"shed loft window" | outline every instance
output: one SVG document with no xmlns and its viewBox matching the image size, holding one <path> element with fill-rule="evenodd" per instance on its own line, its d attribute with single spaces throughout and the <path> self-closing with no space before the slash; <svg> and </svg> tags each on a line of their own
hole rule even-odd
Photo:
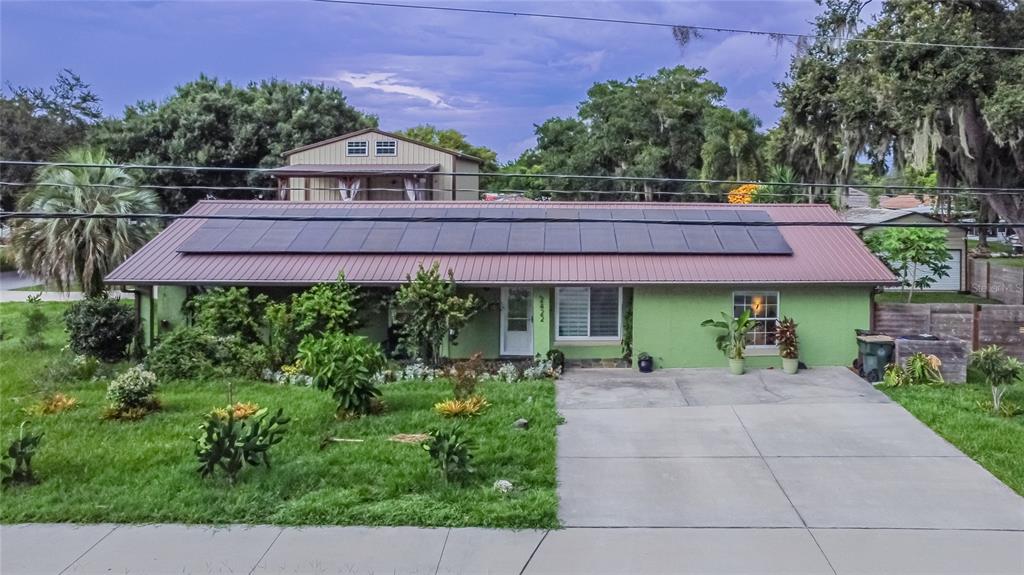
<svg viewBox="0 0 1024 575">
<path fill-rule="evenodd" d="M 368 156 L 368 143 L 365 141 L 351 141 L 347 143 L 346 152 L 348 156 Z"/>
<path fill-rule="evenodd" d="M 748 334 L 747 339 L 748 345 L 757 346 L 772 346 L 776 345 L 775 333 L 776 323 L 779 317 L 779 292 L 734 292 L 733 297 L 733 317 L 738 318 L 744 311 L 749 310 L 751 318 L 755 321 L 755 326 Z"/>
<path fill-rule="evenodd" d="M 377 141 L 375 147 L 375 154 L 378 156 L 393 156 L 397 155 L 397 142 L 393 141 Z"/>
<path fill-rule="evenodd" d="M 620 338 L 621 324 L 621 289 L 616 287 L 558 287 L 555 294 L 556 320 L 556 340 L 616 340 Z"/>
</svg>

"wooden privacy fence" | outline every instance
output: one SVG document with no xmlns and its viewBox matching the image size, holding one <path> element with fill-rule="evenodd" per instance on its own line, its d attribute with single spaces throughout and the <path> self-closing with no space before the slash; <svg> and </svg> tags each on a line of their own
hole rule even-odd
<svg viewBox="0 0 1024 575">
<path fill-rule="evenodd" d="M 1024 305 L 1024 267 L 1013 267 L 1000 265 L 988 259 L 974 258 L 971 260 L 970 279 L 970 291 L 976 295 L 997 300 L 1005 304 Z"/>
<path fill-rule="evenodd" d="M 944 338 L 955 338 L 970 342 L 973 350 L 993 344 L 1003 347 L 1009 354 L 1024 360 L 1024 305 L 972 304 L 911 304 L 873 303 L 872 330 L 891 335 L 905 335 L 928 334 Z"/>
</svg>

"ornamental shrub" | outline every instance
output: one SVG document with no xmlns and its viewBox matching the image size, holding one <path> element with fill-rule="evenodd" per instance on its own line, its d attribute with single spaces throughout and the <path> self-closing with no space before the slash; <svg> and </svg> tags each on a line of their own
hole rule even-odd
<svg viewBox="0 0 1024 575">
<path fill-rule="evenodd" d="M 216 412 L 208 414 L 200 429 L 202 434 L 194 438 L 196 444 L 195 453 L 200 465 L 197 470 L 204 479 L 220 468 L 227 476 L 230 483 L 235 484 L 238 475 L 244 465 L 255 466 L 264 465 L 269 469 L 271 465 L 269 454 L 270 448 L 282 441 L 290 419 L 283 416 L 283 410 L 279 408 L 276 413 L 268 418 L 269 411 L 265 408 L 259 410 L 244 420 L 236 418 L 234 409 L 226 410 L 224 418 Z"/>
<path fill-rule="evenodd" d="M 24 334 L 22 338 L 22 344 L 28 350 L 40 350 L 46 348 L 46 343 L 43 337 L 43 333 L 49 322 L 49 318 L 42 309 L 41 302 L 41 295 L 30 295 L 25 301 L 29 304 L 21 310 L 25 321 L 24 326 Z"/>
<path fill-rule="evenodd" d="M 104 295 L 76 302 L 69 307 L 63 316 L 69 337 L 69 346 L 76 354 L 89 356 L 110 363 L 125 359 L 135 331 L 135 319 L 133 311 L 127 306 L 116 300 L 110 299 Z"/>
<path fill-rule="evenodd" d="M 146 366 L 164 380 L 192 379 L 213 376 L 231 376 L 260 377 L 269 364 L 265 347 L 258 343 L 246 342 L 237 336 L 216 336 L 196 327 L 184 327 L 170 332 L 155 345 L 146 358 Z"/>
<path fill-rule="evenodd" d="M 337 333 L 329 333 L 322 336 L 307 335 L 299 345 L 299 356 L 306 374 L 312 378 L 313 385 L 319 389 L 331 391 L 333 398 L 338 402 L 338 414 L 353 416 L 371 413 L 376 407 L 376 399 L 379 395 L 375 375 L 386 367 L 387 363 L 379 345 L 368 340 L 364 337 Z"/>
<path fill-rule="evenodd" d="M 233 287 L 228 289 L 218 288 L 196 295 L 186 303 L 186 309 L 193 314 L 192 319 L 193 326 L 213 335 L 222 336 L 235 336 L 246 342 L 255 342 L 260 340 L 264 311 L 269 301 L 266 295 L 250 296 L 248 288 L 237 288 Z"/>
<path fill-rule="evenodd" d="M 481 301 L 474 294 L 459 295 L 452 270 L 448 270 L 447 282 L 440 274 L 438 261 L 428 269 L 420 267 L 415 277 L 409 277 L 396 293 L 395 302 L 404 315 L 404 320 L 400 328 L 400 344 L 411 357 L 421 357 L 436 366 L 440 356 L 440 348 L 445 339 L 455 342 L 459 332 L 481 308 Z"/>
<path fill-rule="evenodd" d="M 154 395 L 158 385 L 157 375 L 152 372 L 146 370 L 141 366 L 134 366 L 125 371 L 111 382 L 108 387 L 106 397 L 111 403 L 111 415 L 116 417 L 116 414 L 127 414 L 137 410 L 150 411 L 157 408 L 158 404 Z"/>
<path fill-rule="evenodd" d="M 463 435 L 459 426 L 455 425 L 449 430 L 435 430 L 428 432 L 428 438 L 422 445 L 439 469 L 446 483 L 463 481 L 475 471 L 472 466 L 472 450 L 474 446 L 472 442 Z"/>
</svg>

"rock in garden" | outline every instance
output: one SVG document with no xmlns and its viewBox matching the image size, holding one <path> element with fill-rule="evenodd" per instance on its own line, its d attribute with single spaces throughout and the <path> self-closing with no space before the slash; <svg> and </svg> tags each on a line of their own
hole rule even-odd
<svg viewBox="0 0 1024 575">
<path fill-rule="evenodd" d="M 493 485 L 493 489 L 501 493 L 510 493 L 513 489 L 513 484 L 509 481 L 501 479 L 496 481 Z"/>
<path fill-rule="evenodd" d="M 527 429 L 529 426 L 529 421 L 523 418 L 520 418 L 515 421 L 513 425 L 515 428 L 522 429 Z"/>
</svg>

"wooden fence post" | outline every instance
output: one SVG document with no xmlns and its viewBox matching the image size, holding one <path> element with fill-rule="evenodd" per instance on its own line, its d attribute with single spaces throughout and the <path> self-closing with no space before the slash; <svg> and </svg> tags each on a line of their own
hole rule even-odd
<svg viewBox="0 0 1024 575">
<path fill-rule="evenodd" d="M 981 306 L 978 304 L 974 304 L 972 314 L 972 335 L 971 348 L 973 352 L 979 349 L 980 335 L 980 314 Z"/>
</svg>

